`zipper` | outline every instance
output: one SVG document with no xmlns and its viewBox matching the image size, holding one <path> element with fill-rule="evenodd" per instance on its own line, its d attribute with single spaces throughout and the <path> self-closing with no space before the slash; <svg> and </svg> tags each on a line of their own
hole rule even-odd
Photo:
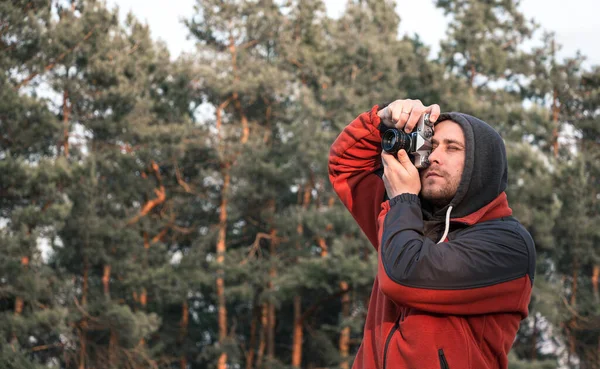
<svg viewBox="0 0 600 369">
<path fill-rule="evenodd" d="M 392 337 L 394 333 L 398 330 L 399 326 L 399 322 L 397 319 L 393 328 L 390 332 L 386 340 L 384 348 L 383 367 L 383 369 L 387 368 L 386 367 L 387 355 L 388 351 L 388 347 Z"/>
<path fill-rule="evenodd" d="M 440 364 L 441 369 L 449 369 L 449 367 L 444 353 L 443 349 L 439 348 L 438 353 Z"/>
</svg>

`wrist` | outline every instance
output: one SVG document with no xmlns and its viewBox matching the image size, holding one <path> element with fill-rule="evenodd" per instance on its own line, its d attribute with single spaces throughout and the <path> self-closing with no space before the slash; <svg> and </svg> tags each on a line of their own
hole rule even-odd
<svg viewBox="0 0 600 369">
<path fill-rule="evenodd" d="M 403 193 L 396 196 L 392 197 L 391 197 L 389 201 L 390 207 L 393 206 L 398 203 L 414 203 L 420 206 L 420 200 L 418 196 L 418 195 L 411 193 Z"/>
<path fill-rule="evenodd" d="M 393 193 L 388 194 L 390 198 L 393 198 L 404 195 L 418 196 L 419 192 L 420 191 L 416 191 L 408 189 L 399 189 L 401 190 L 393 191 L 391 192 Z"/>
</svg>

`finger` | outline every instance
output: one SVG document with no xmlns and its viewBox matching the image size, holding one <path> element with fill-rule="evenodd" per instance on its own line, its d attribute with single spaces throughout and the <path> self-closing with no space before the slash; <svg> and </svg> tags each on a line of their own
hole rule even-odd
<svg viewBox="0 0 600 369">
<path fill-rule="evenodd" d="M 382 160 L 385 160 L 384 169 L 384 175 L 386 172 L 390 175 L 393 173 L 397 173 L 406 172 L 406 170 L 403 166 L 398 160 L 395 155 L 383 152 L 382 156 Z"/>
<path fill-rule="evenodd" d="M 429 119 L 431 123 L 436 122 L 439 117 L 441 112 L 440 107 L 438 104 L 432 104 L 426 108 L 426 112 L 430 114 L 430 115 Z"/>
<path fill-rule="evenodd" d="M 425 108 L 422 104 L 413 107 L 412 111 L 408 120 L 405 126 L 404 130 L 408 133 L 412 132 L 415 126 L 421 117 L 424 112 Z"/>
<path fill-rule="evenodd" d="M 398 164 L 398 160 L 394 157 L 395 156 L 384 151 L 382 151 L 382 156 L 381 154 L 382 160 L 382 162 L 384 166 L 384 170 L 387 167 L 393 167 Z"/>
<path fill-rule="evenodd" d="M 398 151 L 398 162 L 403 165 L 402 166 L 406 167 L 407 164 L 412 164 L 412 163 L 408 155 L 404 149 L 402 149 Z"/>
<path fill-rule="evenodd" d="M 392 122 L 396 128 L 401 129 L 399 126 L 401 124 L 400 121 L 402 115 L 403 103 L 393 106 L 391 109 Z"/>
<path fill-rule="evenodd" d="M 386 123 L 391 123 L 391 118 L 390 114 L 389 107 L 386 107 L 382 109 L 376 114 L 380 117 L 381 122 Z"/>
<path fill-rule="evenodd" d="M 398 152 L 398 161 L 406 172 L 410 174 L 418 173 L 418 170 L 414 165 L 412 161 L 404 149 L 403 151 L 403 149 Z"/>
<path fill-rule="evenodd" d="M 408 118 L 412 109 L 412 100 L 403 100 L 396 109 L 395 114 L 397 115 L 397 119 L 395 122 L 395 127 L 400 130 L 402 130 L 405 125 Z"/>
</svg>

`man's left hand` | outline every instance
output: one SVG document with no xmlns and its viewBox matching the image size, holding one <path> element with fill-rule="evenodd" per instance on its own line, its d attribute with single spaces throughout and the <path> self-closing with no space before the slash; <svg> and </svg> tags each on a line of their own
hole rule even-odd
<svg viewBox="0 0 600 369">
<path fill-rule="evenodd" d="M 413 164 L 405 150 L 400 150 L 397 155 L 399 159 L 397 159 L 392 155 L 384 151 L 382 153 L 382 160 L 384 168 L 383 180 L 389 198 L 391 199 L 403 193 L 409 193 L 418 195 L 421 189 L 421 184 L 418 170 Z"/>
</svg>

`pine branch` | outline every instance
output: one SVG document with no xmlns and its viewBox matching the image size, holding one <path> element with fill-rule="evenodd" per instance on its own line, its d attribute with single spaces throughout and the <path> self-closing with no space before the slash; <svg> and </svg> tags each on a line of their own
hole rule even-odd
<svg viewBox="0 0 600 369">
<path fill-rule="evenodd" d="M 250 257 L 256 255 L 257 252 L 260 252 L 260 241 L 263 239 L 273 240 L 275 242 L 285 242 L 290 241 L 286 238 L 278 237 L 273 235 L 261 232 L 258 232 L 253 243 L 249 246 L 250 250 L 247 257 L 239 264 L 242 265 L 246 264 Z"/>
<path fill-rule="evenodd" d="M 190 185 L 182 179 L 181 172 L 177 163 L 177 161 L 174 161 L 174 164 L 175 172 L 178 184 L 182 186 L 186 192 L 192 194 L 196 195 L 196 192 L 192 189 Z"/>
<path fill-rule="evenodd" d="M 561 296 L 561 298 L 563 301 L 563 302 L 569 311 L 573 316 L 575 318 L 584 322 L 590 322 L 590 319 L 587 318 L 582 316 L 572 307 L 564 296 Z M 576 328 L 578 326 L 575 322 L 575 326 L 574 327 Z"/>
<path fill-rule="evenodd" d="M 256 45 L 258 42 L 258 40 L 251 40 L 239 46 L 240 48 L 245 49 L 252 46 Z"/>
<path fill-rule="evenodd" d="M 260 251 L 260 241 L 263 239 L 271 239 L 271 235 L 262 232 L 258 232 L 256 235 L 255 239 L 251 246 L 250 245 L 250 250 L 247 257 L 239 264 L 242 265 L 246 264 L 250 257 L 256 255 L 256 253 Z"/>
<path fill-rule="evenodd" d="M 159 184 L 159 188 L 153 190 L 157 197 L 148 201 L 143 207 L 139 214 L 129 220 L 127 224 L 130 225 L 135 223 L 141 218 L 149 213 L 152 209 L 158 205 L 163 203 L 166 198 L 166 191 L 161 178 L 159 169 L 158 164 L 154 161 L 152 161 L 152 169 L 154 170 L 157 180 Z"/>
<path fill-rule="evenodd" d="M 53 348 L 64 348 L 64 344 L 60 343 L 58 344 L 52 344 L 37 346 L 34 347 L 30 350 L 34 352 L 41 351 Z"/>
<path fill-rule="evenodd" d="M 68 50 L 60 55 L 56 60 L 44 67 L 43 72 L 46 72 L 54 68 L 58 62 L 62 61 L 65 57 L 79 47 L 82 43 L 86 41 L 91 37 L 95 30 L 95 26 L 84 36 L 85 37 Z M 16 86 L 15 85 L 15 90 L 19 90 L 22 87 L 30 82 L 35 77 L 41 73 L 39 72 L 34 72 L 27 77 Z"/>
</svg>

